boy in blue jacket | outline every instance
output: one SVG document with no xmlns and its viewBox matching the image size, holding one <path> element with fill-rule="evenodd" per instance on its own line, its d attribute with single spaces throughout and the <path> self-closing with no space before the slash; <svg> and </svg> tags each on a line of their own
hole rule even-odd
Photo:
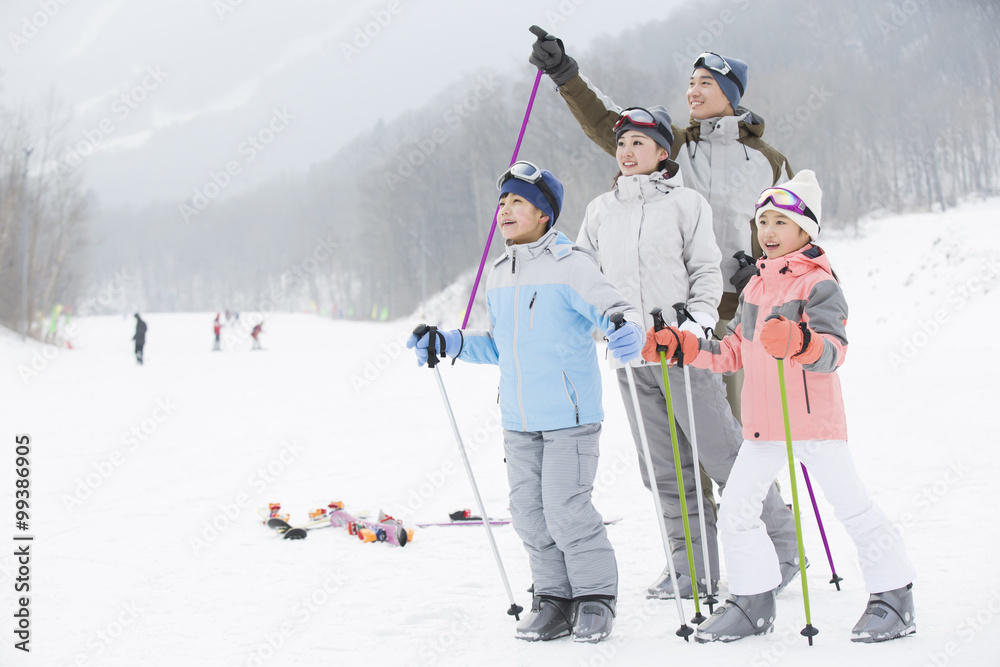
<svg viewBox="0 0 1000 667">
<path fill-rule="evenodd" d="M 599 642 L 610 634 L 616 609 L 617 562 L 601 516 L 593 506 L 591 495 L 598 465 L 600 428 L 603 418 L 601 378 L 593 335 L 595 326 L 607 334 L 610 351 L 624 362 L 637 357 L 643 343 L 642 316 L 602 274 L 595 257 L 552 228 L 562 206 L 563 186 L 551 173 L 528 162 L 517 162 L 499 178 L 500 202 L 497 219 L 507 252 L 495 261 L 485 283 L 490 329 L 443 332 L 444 351 L 435 339 L 436 352 L 474 363 L 487 363 L 500 365 L 500 401 L 512 523 L 528 554 L 534 585 L 531 611 L 517 626 L 516 637 L 530 641 L 554 639 L 572 633 L 576 641 Z M 407 347 L 415 347 L 420 365 L 426 361 L 429 335 L 411 337 Z M 616 330 L 609 317 L 619 311 L 626 317 L 624 325 Z"/>
</svg>

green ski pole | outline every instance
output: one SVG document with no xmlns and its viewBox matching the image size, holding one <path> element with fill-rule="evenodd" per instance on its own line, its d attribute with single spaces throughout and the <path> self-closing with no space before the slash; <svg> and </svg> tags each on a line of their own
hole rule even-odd
<svg viewBox="0 0 1000 667">
<path fill-rule="evenodd" d="M 668 371 L 666 352 L 662 345 L 657 347 L 660 354 L 661 368 L 664 383 L 666 400 L 677 483 L 679 493 L 686 551 L 687 555 L 695 609 L 695 617 L 690 621 L 694 624 L 699 624 L 706 619 L 701 613 L 697 587 L 698 583 L 693 553 L 684 484 L 682 474 L 680 458 Z M 666 325 L 660 308 L 654 308 L 651 312 L 655 331 L 663 329 Z M 695 470 L 695 475 L 699 474 L 699 470 Z"/>
<path fill-rule="evenodd" d="M 777 366 L 786 442 L 796 534 L 800 572 L 805 610 L 806 626 L 800 633 L 808 639 L 809 646 L 813 645 L 813 638 L 820 631 L 811 625 L 811 619 L 805 563 L 805 559 L 798 499 L 792 441 L 783 364 L 783 358 L 776 358 Z"/>
</svg>

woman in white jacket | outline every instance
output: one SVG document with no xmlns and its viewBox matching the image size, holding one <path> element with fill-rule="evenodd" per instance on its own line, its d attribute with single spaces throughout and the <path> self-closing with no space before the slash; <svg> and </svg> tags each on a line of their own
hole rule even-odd
<svg viewBox="0 0 1000 667">
<path fill-rule="evenodd" d="M 674 303 L 685 303 L 694 320 L 681 326 L 703 337 L 716 326 L 722 290 L 721 255 L 713 230 L 711 205 L 700 193 L 682 186 L 677 164 L 668 158 L 672 137 L 670 118 L 663 107 L 625 109 L 614 126 L 617 142 L 616 158 L 621 172 L 612 190 L 590 202 L 576 244 L 597 251 L 603 272 L 646 317 L 646 328 L 653 326 L 649 311 L 657 307 L 670 314 Z M 677 573 L 688 572 L 683 526 L 661 369 L 642 360 L 631 362 L 638 395 Z M 742 441 L 741 428 L 730 410 L 720 376 L 691 367 L 690 376 L 700 463 L 707 474 L 723 489 Z M 714 592 L 718 574 L 718 551 L 714 507 L 710 498 L 702 499 L 707 535 L 700 535 L 693 457 L 689 440 L 691 415 L 687 414 L 685 374 L 676 367 L 669 370 L 682 469 L 699 589 L 704 592 L 706 585 L 701 549 L 708 549 Z M 796 545 L 793 519 L 773 484 L 764 503 L 762 516 L 781 560 L 784 584 L 795 574 Z M 611 361 L 618 370 L 618 381 L 639 457 L 643 482 L 649 488 L 637 422 L 625 371 L 615 359 Z M 673 592 L 667 569 L 648 591 L 649 598 L 672 598 Z M 689 575 L 677 577 L 681 595 L 690 598 L 693 592 Z"/>
</svg>

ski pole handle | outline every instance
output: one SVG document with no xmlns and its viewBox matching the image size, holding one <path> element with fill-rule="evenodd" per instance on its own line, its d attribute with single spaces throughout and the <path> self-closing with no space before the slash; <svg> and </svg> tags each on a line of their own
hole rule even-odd
<svg viewBox="0 0 1000 667">
<path fill-rule="evenodd" d="M 649 311 L 653 319 L 653 324 L 654 330 L 658 332 L 667 326 L 663 318 L 662 309 L 657 307 Z M 658 343 L 656 350 L 663 353 L 668 352 L 668 347 Z"/>
<path fill-rule="evenodd" d="M 679 327 L 688 319 L 694 319 L 689 312 L 685 303 L 680 302 L 673 305 L 677 320 L 677 326 Z"/>
<path fill-rule="evenodd" d="M 616 330 L 620 329 L 625 324 L 625 319 L 622 313 L 617 312 L 612 314 L 609 318 L 612 324 L 614 324 Z"/>
<path fill-rule="evenodd" d="M 427 325 L 422 323 L 415 328 L 412 333 L 417 337 L 418 341 L 426 334 L 430 333 L 429 337 L 427 351 L 427 363 L 428 367 L 433 369 L 437 364 L 439 360 L 436 353 L 435 342 L 437 336 L 441 337 L 443 342 L 443 335 L 438 332 L 436 327 Z"/>
</svg>

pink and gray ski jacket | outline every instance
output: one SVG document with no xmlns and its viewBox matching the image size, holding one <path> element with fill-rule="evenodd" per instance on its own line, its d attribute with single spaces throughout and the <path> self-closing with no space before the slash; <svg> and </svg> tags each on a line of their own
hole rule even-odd
<svg viewBox="0 0 1000 667">
<path fill-rule="evenodd" d="M 809 243 L 803 249 L 773 260 L 762 257 L 757 263 L 760 273 L 748 283 L 740 298 L 737 313 L 728 326 L 728 335 L 721 341 L 700 341 L 701 350 L 691 365 L 721 373 L 730 373 L 745 368 L 745 381 L 742 393 L 743 436 L 746 440 L 779 441 L 785 438 L 776 360 L 765 351 L 758 338 L 763 323 L 773 315 L 781 315 L 794 322 L 804 321 L 822 340 L 824 347 L 821 357 L 814 363 L 802 365 L 793 358 L 785 360 L 785 376 L 792 441 L 824 439 L 847 440 L 846 419 L 837 369 L 844 361 L 847 349 L 846 326 L 848 311 L 846 301 L 823 250 Z"/>
</svg>

